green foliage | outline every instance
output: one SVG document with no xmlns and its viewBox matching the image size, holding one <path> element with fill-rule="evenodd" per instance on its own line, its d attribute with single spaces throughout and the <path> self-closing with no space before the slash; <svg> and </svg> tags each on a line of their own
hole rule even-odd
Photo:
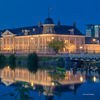
<svg viewBox="0 0 100 100">
<path fill-rule="evenodd" d="M 8 59 L 8 63 L 11 69 L 15 69 L 16 67 L 16 58 L 14 54 L 11 54 Z"/>
<path fill-rule="evenodd" d="M 58 80 L 66 78 L 65 77 L 65 72 L 66 70 L 62 68 L 58 67 L 56 67 L 54 72 L 49 72 L 49 76 L 51 76 L 53 80 L 54 81 Z"/>
<path fill-rule="evenodd" d="M 36 53 L 31 53 L 30 55 L 29 53 L 27 60 L 27 64 L 29 71 L 34 72 L 36 72 L 38 68 L 38 57 Z"/>
<path fill-rule="evenodd" d="M 6 57 L 2 54 L 0 54 L 0 69 L 4 68 L 6 63 Z"/>
<path fill-rule="evenodd" d="M 67 71 L 63 68 L 57 67 L 56 67 L 56 71 L 59 72 L 61 72 L 62 73 Z"/>
<path fill-rule="evenodd" d="M 23 85 L 21 86 L 19 86 L 14 89 L 14 92 L 8 93 L 5 94 L 0 97 L 9 96 L 15 97 L 14 98 L 14 100 L 18 100 L 19 97 L 20 99 L 21 100 L 34 100 L 34 98 L 30 96 L 29 95 L 30 89 L 34 89 L 33 88 L 29 83 L 20 81 L 17 81 L 16 84 L 17 84 L 19 83 Z"/>
<path fill-rule="evenodd" d="M 55 53 L 58 53 L 58 51 L 64 48 L 64 41 L 54 40 L 52 41 L 49 43 L 48 42 L 48 47 L 52 49 L 54 49 Z"/>
</svg>

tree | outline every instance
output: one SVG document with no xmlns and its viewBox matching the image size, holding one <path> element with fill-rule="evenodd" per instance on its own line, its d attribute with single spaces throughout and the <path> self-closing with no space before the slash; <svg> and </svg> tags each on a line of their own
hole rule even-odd
<svg viewBox="0 0 100 100">
<path fill-rule="evenodd" d="M 48 46 L 49 48 L 54 49 L 55 53 L 58 53 L 58 51 L 64 48 L 64 41 L 54 40 L 50 42 L 49 41 Z"/>
<path fill-rule="evenodd" d="M 27 60 L 27 64 L 29 71 L 36 72 L 38 68 L 38 57 L 36 53 L 31 53 L 30 55 L 29 53 Z"/>
<path fill-rule="evenodd" d="M 14 54 L 12 54 L 9 56 L 8 63 L 11 69 L 15 69 L 16 67 L 16 58 Z"/>
<path fill-rule="evenodd" d="M 6 57 L 2 54 L 0 54 L 0 69 L 4 68 L 4 67 L 6 63 Z"/>
</svg>

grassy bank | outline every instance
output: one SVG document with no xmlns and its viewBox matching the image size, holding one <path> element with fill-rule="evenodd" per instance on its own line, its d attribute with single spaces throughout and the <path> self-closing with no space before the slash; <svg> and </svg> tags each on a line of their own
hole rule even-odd
<svg viewBox="0 0 100 100">
<path fill-rule="evenodd" d="M 52 69 L 57 66 L 62 67 L 64 67 L 64 63 L 63 58 L 59 57 L 55 57 L 51 56 L 52 57 L 48 56 L 37 56 L 37 54 L 35 53 L 31 53 L 33 54 L 29 54 L 28 56 L 16 56 L 13 54 L 12 54 L 8 56 L 1 55 L 1 57 L 0 57 L 2 61 L 0 61 L 0 67 L 1 69 L 5 67 L 5 66 L 9 66 L 13 69 L 17 67 L 20 68 L 27 68 L 31 70 L 35 70 L 34 69 L 36 70 L 37 68 L 42 69 Z"/>
</svg>

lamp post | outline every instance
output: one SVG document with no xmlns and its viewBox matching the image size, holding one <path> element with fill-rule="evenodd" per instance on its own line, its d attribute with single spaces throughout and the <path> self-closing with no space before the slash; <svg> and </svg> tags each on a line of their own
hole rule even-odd
<svg viewBox="0 0 100 100">
<path fill-rule="evenodd" d="M 54 37 L 52 37 L 52 45 L 53 47 L 53 43 Z M 53 53 L 53 48 L 52 51 Z"/>
<path fill-rule="evenodd" d="M 82 51 L 83 47 L 82 46 L 78 47 L 80 48 L 80 54 Z"/>
<path fill-rule="evenodd" d="M 97 41 L 94 37 L 92 40 L 92 41 L 94 45 Z M 95 48 L 93 44 L 93 50 L 94 48 L 93 53 L 95 53 Z"/>
</svg>

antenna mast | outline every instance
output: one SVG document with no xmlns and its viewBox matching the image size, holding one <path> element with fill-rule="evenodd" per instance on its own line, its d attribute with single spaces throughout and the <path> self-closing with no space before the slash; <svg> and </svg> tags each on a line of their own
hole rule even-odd
<svg viewBox="0 0 100 100">
<path fill-rule="evenodd" d="M 50 16 L 50 10 L 52 10 L 52 8 L 48 8 L 48 19 Z"/>
</svg>

